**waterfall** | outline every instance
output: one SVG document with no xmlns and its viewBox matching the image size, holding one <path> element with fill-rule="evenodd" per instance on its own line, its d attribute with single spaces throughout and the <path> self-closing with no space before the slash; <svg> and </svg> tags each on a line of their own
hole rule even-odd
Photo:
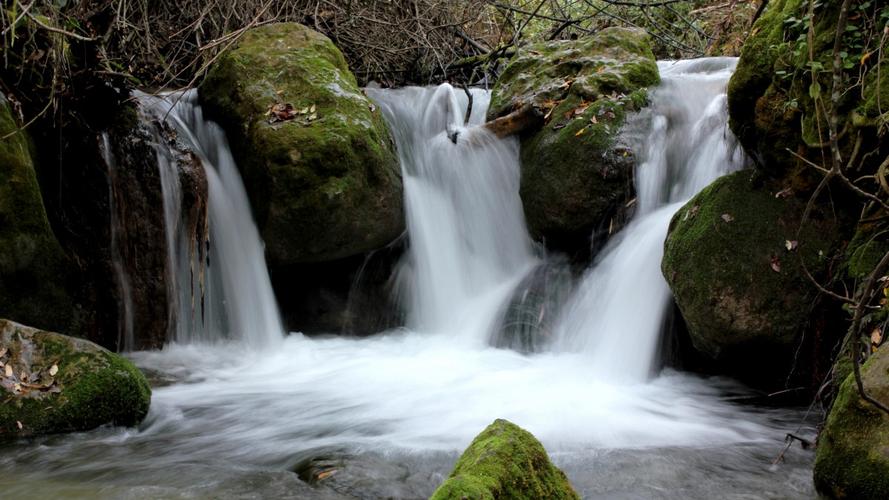
<svg viewBox="0 0 889 500">
<path fill-rule="evenodd" d="M 154 144 L 160 171 L 164 201 L 164 213 L 172 278 L 170 290 L 171 311 L 176 313 L 175 330 L 170 338 L 179 343 L 207 342 L 227 338 L 242 340 L 250 345 L 267 346 L 282 340 L 284 331 L 271 286 L 258 229 L 253 221 L 247 196 L 224 133 L 218 125 L 205 119 L 194 89 L 183 93 L 173 93 L 156 96 L 140 93 L 136 94 L 144 119 L 157 121 L 175 130 L 180 141 L 194 153 L 194 158 L 179 158 L 169 145 L 170 137 L 165 136 L 161 127 L 152 128 L 156 133 Z M 206 180 L 206 216 L 199 214 L 209 227 L 209 237 L 195 241 L 195 231 L 190 227 L 181 202 L 183 191 L 180 169 L 182 163 L 198 161 Z M 200 187 L 186 186 L 201 193 Z"/>
<path fill-rule="evenodd" d="M 587 353 L 598 375 L 604 380 L 635 383 L 646 381 L 655 369 L 658 343 L 671 293 L 660 271 L 664 240 L 673 214 L 691 197 L 715 179 L 743 166 L 744 159 L 727 126 L 726 85 L 736 63 L 735 58 L 712 58 L 708 59 L 658 63 L 663 82 L 651 93 L 651 106 L 630 123 L 627 131 L 638 152 L 639 163 L 636 170 L 637 214 L 627 227 L 607 244 L 583 278 L 577 292 L 566 307 L 557 328 L 557 350 Z"/>
<path fill-rule="evenodd" d="M 110 246 L 112 265 L 119 294 L 118 346 L 125 351 L 132 351 L 135 346 L 134 328 L 133 299 L 131 279 L 126 267 L 120 246 L 122 225 L 118 205 L 118 194 L 115 188 L 117 176 L 117 161 L 112 151 L 111 143 L 108 132 L 103 132 L 100 137 L 101 141 L 100 150 L 108 171 L 108 192 L 110 219 Z"/>
<path fill-rule="evenodd" d="M 446 84 L 433 88 L 410 88 L 395 90 L 367 89 L 368 94 L 379 104 L 393 131 L 401 161 L 405 193 L 405 202 L 410 248 L 399 272 L 401 290 L 410 328 L 426 332 L 445 332 L 478 341 L 485 341 L 498 317 L 502 305 L 517 282 L 536 262 L 526 228 L 518 192 L 520 168 L 518 142 L 513 138 L 501 140 L 483 128 L 474 126 L 483 124 L 490 96 L 488 92 L 472 89 L 472 116 L 465 117 L 469 99 L 465 92 Z"/>
</svg>

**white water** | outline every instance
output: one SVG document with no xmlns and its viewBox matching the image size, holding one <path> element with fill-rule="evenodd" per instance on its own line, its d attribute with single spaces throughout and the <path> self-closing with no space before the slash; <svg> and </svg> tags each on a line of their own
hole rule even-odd
<svg viewBox="0 0 889 500">
<path fill-rule="evenodd" d="M 659 63 L 662 84 L 651 94 L 651 107 L 636 119 L 635 141 L 639 164 L 636 170 L 637 214 L 627 227 L 607 244 L 583 279 L 576 294 L 565 309 L 557 329 L 557 350 L 586 353 L 598 379 L 626 383 L 643 383 L 654 374 L 664 317 L 671 298 L 671 293 L 660 271 L 664 240 L 673 214 L 691 197 L 715 179 L 743 166 L 744 160 L 727 127 L 726 86 L 736 62 L 732 57 Z"/>
<path fill-rule="evenodd" d="M 483 123 L 490 95 L 485 91 L 473 90 L 473 112 L 464 128 L 468 98 L 464 92 L 446 84 L 433 88 L 409 88 L 392 91 L 368 89 L 368 95 L 378 102 L 393 130 L 402 164 L 407 222 L 410 244 L 409 253 L 400 271 L 402 301 L 408 314 L 408 327 L 418 331 L 465 337 L 484 342 L 494 325 L 501 306 L 517 282 L 535 263 L 519 197 L 519 151 L 516 139 L 499 140 L 486 130 L 471 127 Z M 447 136 L 457 133 L 456 144 Z"/>
<path fill-rule="evenodd" d="M 207 260 L 202 266 L 185 230 L 181 202 L 181 188 L 176 160 L 163 135 L 157 136 L 155 146 L 162 179 L 168 246 L 175 283 L 170 295 L 178 313 L 173 340 L 179 343 L 209 342 L 226 338 L 241 340 L 252 347 L 269 347 L 281 341 L 284 332 L 267 271 L 262 243 L 251 213 L 246 193 L 223 131 L 217 124 L 204 119 L 202 109 L 197 103 L 196 91 L 156 96 L 140 93 L 137 97 L 143 109 L 151 118 L 169 123 L 200 161 L 206 174 L 208 189 L 209 236 Z"/>
<path fill-rule="evenodd" d="M 795 413 L 732 404 L 745 390 L 729 382 L 666 371 L 652 377 L 651 368 L 668 293 L 660 276 L 659 259 L 667 224 L 678 203 L 736 163 L 730 162 L 722 93 L 733 61 L 710 60 L 700 63 L 661 64 L 665 82 L 653 95 L 653 112 L 639 117 L 640 140 L 649 146 L 638 174 L 638 217 L 607 247 L 563 317 L 557 350 L 530 356 L 486 345 L 512 289 L 537 262 L 524 228 L 518 196 L 518 160 L 516 143 L 461 130 L 466 97 L 448 87 L 370 92 L 394 124 L 404 168 L 411 251 L 400 273 L 403 303 L 410 314 L 409 328 L 364 339 L 287 337 L 270 348 L 245 349 L 242 341 L 169 345 L 162 351 L 134 353 L 135 362 L 169 384 L 154 388 L 150 415 L 139 429 L 116 429 L 76 435 L 0 456 L 0 486 L 5 468 L 23 490 L 52 481 L 101 484 L 105 496 L 123 496 L 112 487 L 133 488 L 131 496 L 171 495 L 146 488 L 187 488 L 198 497 L 230 496 L 225 478 L 251 474 L 250 496 L 279 496 L 274 484 L 291 484 L 265 471 L 288 471 L 301 457 L 374 452 L 380 479 L 361 482 L 353 492 L 373 499 L 377 482 L 421 482 L 422 488 L 405 497 L 427 496 L 448 471 L 454 455 L 424 477 L 423 457 L 436 450 L 457 452 L 495 418 L 507 418 L 537 435 L 576 485 L 585 483 L 592 494 L 632 497 L 656 495 L 679 498 L 770 491 L 778 498 L 810 495 L 810 454 L 797 460 L 794 471 L 801 484 L 783 484 L 786 470 L 768 468 Z M 261 283 L 222 290 L 225 296 L 250 303 L 268 284 L 254 227 L 250 225 L 251 252 L 213 258 L 258 273 Z M 184 130 L 218 130 L 201 121 L 189 96 L 171 116 L 187 125 Z M 233 196 L 232 210 L 249 214 L 242 189 L 227 193 L 224 169 L 219 183 L 211 181 L 211 197 Z M 234 168 L 220 135 L 210 143 L 221 150 L 201 155 Z M 278 324 L 263 313 L 242 328 L 262 334 Z M 632 457 L 606 477 L 596 472 L 628 449 Z M 488 96 L 475 92 L 472 122 L 481 121 Z M 713 65 L 712 72 L 691 73 L 696 64 Z M 456 146 L 444 136 L 448 129 L 460 132 Z M 229 240 L 212 232 L 213 249 Z M 343 471 L 330 479 L 334 484 L 351 469 L 347 460 Z M 248 313 L 235 311 L 234 322 L 247 321 Z"/>
</svg>

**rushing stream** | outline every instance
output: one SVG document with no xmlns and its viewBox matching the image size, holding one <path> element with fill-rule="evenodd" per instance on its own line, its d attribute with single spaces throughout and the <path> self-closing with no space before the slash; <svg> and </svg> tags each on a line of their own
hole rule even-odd
<svg viewBox="0 0 889 500">
<path fill-rule="evenodd" d="M 393 127 L 403 168 L 410 248 L 397 271 L 400 301 L 407 315 L 407 326 L 368 338 L 283 336 L 246 197 L 220 128 L 203 120 L 194 95 L 143 102 L 174 122 L 203 160 L 209 181 L 211 239 L 219 275 L 208 279 L 219 287 L 215 325 L 201 325 L 201 335 L 183 333 L 162 351 L 133 353 L 132 357 L 156 382 L 149 416 L 138 429 L 107 428 L 73 435 L 43 437 L 8 445 L 0 457 L 0 491 L 5 498 L 81 497 L 86 498 L 421 498 L 429 495 L 448 473 L 461 450 L 494 418 L 507 418 L 535 434 L 586 498 L 812 498 L 811 452 L 792 447 L 775 466 L 786 432 L 811 433 L 802 411 L 755 406 L 750 392 L 731 381 L 657 369 L 659 338 L 670 295 L 658 268 L 669 218 L 683 202 L 715 178 L 743 165 L 726 126 L 724 88 L 735 63 L 731 58 L 660 64 L 663 83 L 652 94 L 652 107 L 632 119 L 625 130 L 638 152 L 636 217 L 609 242 L 575 288 L 556 321 L 554 340 L 543 352 L 529 355 L 489 346 L 511 295 L 544 258 L 526 234 L 519 195 L 519 146 L 515 139 L 500 140 L 475 126 L 483 121 L 489 95 L 473 90 L 473 114 L 466 120 L 467 95 L 448 86 L 391 90 L 367 89 Z M 326 479 L 313 486 L 300 480 L 322 470 Z"/>
</svg>

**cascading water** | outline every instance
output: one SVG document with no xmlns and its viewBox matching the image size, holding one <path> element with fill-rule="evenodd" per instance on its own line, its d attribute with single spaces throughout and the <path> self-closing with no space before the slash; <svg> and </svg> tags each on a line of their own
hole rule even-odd
<svg viewBox="0 0 889 500">
<path fill-rule="evenodd" d="M 446 86 L 435 89 L 367 90 L 385 112 L 396 135 L 404 170 L 410 251 L 400 273 L 402 298 L 409 315 L 409 327 L 366 338 L 308 338 L 294 333 L 265 349 L 239 349 L 230 344 L 174 344 L 161 351 L 134 353 L 132 359 L 167 383 L 154 388 L 149 416 L 139 429 L 111 428 L 17 444 L 0 454 L 0 487 L 6 495 L 53 497 L 74 491 L 86 497 L 180 497 L 417 498 L 428 496 L 451 468 L 459 451 L 494 418 L 506 418 L 534 432 L 583 496 L 684 498 L 741 497 L 753 491 L 784 498 L 811 498 L 811 452 L 789 449 L 781 466 L 770 467 L 788 427 L 797 427 L 802 412 L 732 404 L 750 393 L 727 380 L 701 378 L 666 370 L 651 379 L 651 365 L 668 293 L 657 266 L 667 224 L 677 205 L 718 175 L 739 165 L 726 134 L 723 91 L 733 60 L 661 63 L 663 82 L 652 96 L 652 110 L 635 121 L 646 146 L 637 178 L 638 210 L 635 221 L 610 242 L 561 317 L 556 344 L 547 352 L 527 355 L 487 344 L 516 286 L 539 264 L 524 228 L 518 189 L 518 148 L 514 139 L 501 140 L 464 124 L 465 95 Z M 211 273 L 245 265 L 230 277 L 216 276 L 227 306 L 238 309 L 224 315 L 237 332 L 280 332 L 276 316 L 252 300 L 269 289 L 256 230 L 248 221 L 233 240 L 216 232 L 243 223 L 249 212 L 222 134 L 201 119 L 192 93 L 175 103 L 171 96 L 154 101 L 205 161 L 210 191 Z M 311 463 L 333 464 L 314 487 L 296 477 Z M 469 126 L 482 121 L 488 95 L 475 90 Z M 223 216 L 213 204 L 226 199 L 243 217 Z M 243 253 L 223 253 L 226 245 Z"/>
<path fill-rule="evenodd" d="M 368 95 L 379 103 L 394 132 L 402 166 L 410 250 L 402 269 L 402 297 L 407 297 L 408 326 L 421 331 L 443 332 L 481 341 L 493 327 L 499 308 L 517 281 L 535 263 L 518 193 L 519 181 L 518 142 L 514 139 L 500 140 L 478 125 L 483 124 L 490 94 L 472 89 L 473 106 L 470 118 L 465 116 L 469 97 L 463 92 L 444 85 L 434 88 L 412 88 L 390 91 L 368 89 Z"/>
<path fill-rule="evenodd" d="M 636 383 L 645 381 L 653 375 L 656 362 L 657 348 L 671 294 L 660 271 L 664 240 L 673 214 L 691 197 L 715 179 L 743 166 L 744 159 L 728 129 L 725 87 L 736 63 L 734 58 L 711 59 L 658 63 L 663 83 L 651 94 L 651 107 L 636 119 L 635 143 L 641 161 L 636 170 L 637 214 L 627 227 L 608 243 L 584 277 L 576 294 L 565 309 L 557 331 L 557 350 L 586 352 L 599 377 L 606 380 Z"/>
<path fill-rule="evenodd" d="M 223 338 L 238 339 L 255 346 L 265 346 L 279 342 L 284 332 L 267 271 L 262 243 L 252 217 L 246 193 L 223 131 L 218 125 L 204 119 L 202 109 L 197 103 L 197 92 L 193 91 L 155 96 L 142 93 L 136 94 L 143 111 L 152 119 L 171 124 L 201 163 L 206 176 L 209 219 L 209 241 L 196 242 L 208 248 L 194 248 L 194 237 L 187 228 L 180 200 L 182 188 L 174 154 L 163 136 L 154 137 L 164 196 L 164 211 L 173 278 L 173 289 L 170 294 L 178 314 L 174 339 L 178 343 L 206 342 Z"/>
</svg>

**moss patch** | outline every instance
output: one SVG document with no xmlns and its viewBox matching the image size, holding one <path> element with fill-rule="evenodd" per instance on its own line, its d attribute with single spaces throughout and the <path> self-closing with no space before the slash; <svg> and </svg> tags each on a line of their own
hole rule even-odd
<svg viewBox="0 0 889 500">
<path fill-rule="evenodd" d="M 628 113 L 637 110 L 647 102 L 647 87 L 659 83 L 659 74 L 647 36 L 642 31 L 620 28 L 608 28 L 588 37 L 574 41 L 556 41 L 533 44 L 521 50 L 510 62 L 494 88 L 488 118 L 501 116 L 526 103 L 532 103 L 550 112 L 547 124 L 533 136 L 522 138 L 522 162 L 521 195 L 530 231 L 535 238 L 546 239 L 549 245 L 570 250 L 572 246 L 588 247 L 590 235 L 595 227 L 607 220 L 631 195 L 633 156 L 619 141 L 618 136 Z"/>
<path fill-rule="evenodd" d="M 201 100 L 211 117 L 219 121 L 228 132 L 272 265 L 342 258 L 378 248 L 394 240 L 404 229 L 400 172 L 392 140 L 379 110 L 362 94 L 341 53 L 325 36 L 297 23 L 280 23 L 254 29 L 245 34 L 234 48 L 221 57 L 199 89 Z M 297 109 L 315 109 L 290 121 L 270 123 L 266 111 L 275 103 L 290 103 Z"/>
<path fill-rule="evenodd" d="M 46 328 L 67 328 L 73 323 L 75 314 L 73 302 L 66 289 L 66 281 L 68 265 L 66 257 L 50 228 L 30 153 L 30 141 L 23 131 L 19 131 L 6 100 L 0 94 L 0 136 L 13 135 L 0 141 L 0 315 Z"/>
<path fill-rule="evenodd" d="M 477 436 L 459 459 L 450 476 L 432 495 L 432 500 L 495 499 L 535 500 L 540 499 L 579 499 L 563 472 L 551 463 L 543 447 L 532 434 L 505 420 L 498 419 Z"/>
<path fill-rule="evenodd" d="M 775 194 L 783 189 L 781 185 L 768 183 L 758 174 L 746 169 L 720 178 L 682 207 L 673 218 L 666 241 L 662 269 L 688 326 L 694 347 L 715 359 L 739 359 L 747 353 L 760 352 L 759 357 L 791 348 L 804 328 L 815 305 L 817 291 L 803 273 L 801 260 L 816 278 L 825 270 L 828 260 L 841 238 L 837 223 L 829 212 L 814 211 L 801 233 L 797 234 L 806 200 Z M 782 362 L 773 367 L 759 362 L 756 371 L 787 370 Z M 790 251 L 787 247 L 788 243 L 798 245 Z"/>
<path fill-rule="evenodd" d="M 146 416 L 150 402 L 150 389 L 144 376 L 131 362 L 88 341 L 28 327 L 6 320 L 0 320 L 0 348 L 7 350 L 2 362 L 11 366 L 13 375 L 7 378 L 3 373 L 0 389 L 0 437 L 6 438 L 51 433 L 87 430 L 106 424 L 125 425 L 136 425 Z M 57 372 L 53 375 L 52 366 L 57 366 Z"/>
<path fill-rule="evenodd" d="M 814 473 L 815 484 L 819 491 L 834 498 L 884 498 L 889 490 L 889 417 L 859 397 L 853 374 L 849 375 L 843 383 L 828 417 L 827 423 L 819 436 Z M 870 395 L 885 403 L 889 403 L 889 351 L 882 347 L 862 366 L 862 380 Z"/>
</svg>

